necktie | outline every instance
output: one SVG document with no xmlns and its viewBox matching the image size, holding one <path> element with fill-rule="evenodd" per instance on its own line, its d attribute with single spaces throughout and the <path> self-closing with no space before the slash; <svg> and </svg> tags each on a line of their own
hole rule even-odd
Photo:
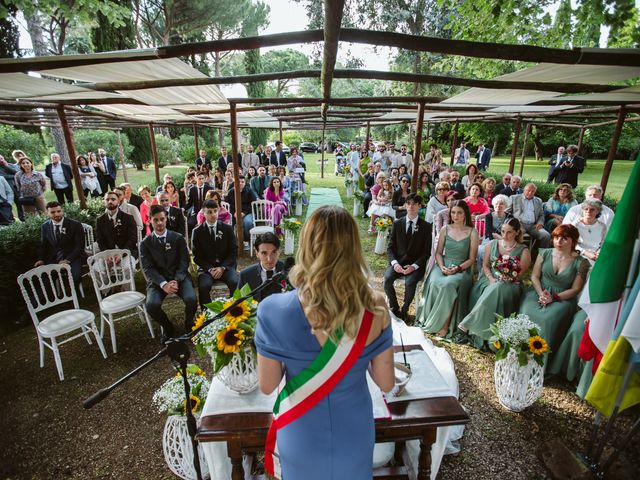
<svg viewBox="0 0 640 480">
<path fill-rule="evenodd" d="M 198 190 L 199 191 L 198 196 L 198 200 L 201 205 L 202 201 L 202 187 L 199 187 Z"/>
<path fill-rule="evenodd" d="M 412 239 L 413 233 L 413 221 L 409 219 L 408 224 L 407 237 L 410 241 Z"/>
<path fill-rule="evenodd" d="M 266 272 L 267 280 L 269 280 L 273 277 L 274 273 L 274 271 L 272 270 L 267 270 Z"/>
<path fill-rule="evenodd" d="M 56 242 L 59 243 L 60 243 L 61 239 L 61 229 L 60 225 L 55 225 L 55 232 Z"/>
<path fill-rule="evenodd" d="M 158 237 L 158 242 L 159 240 L 160 245 L 164 246 L 166 242 L 166 237 L 162 236 L 164 237 Z"/>
<path fill-rule="evenodd" d="M 216 230 L 215 226 L 210 226 L 209 229 L 210 229 L 210 233 L 211 235 L 215 242 L 216 234 Z"/>
</svg>

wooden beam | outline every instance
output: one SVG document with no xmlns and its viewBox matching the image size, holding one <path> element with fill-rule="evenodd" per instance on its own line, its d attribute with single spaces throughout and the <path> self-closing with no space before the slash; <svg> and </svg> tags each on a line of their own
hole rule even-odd
<svg viewBox="0 0 640 480">
<path fill-rule="evenodd" d="M 368 156 L 370 141 L 370 129 L 371 123 L 369 120 L 366 124 L 366 134 L 365 139 L 367 156 Z"/>
<path fill-rule="evenodd" d="M 420 162 L 420 157 L 422 145 L 422 134 L 424 119 L 424 114 L 425 104 L 421 101 L 418 105 L 418 110 L 416 122 L 416 127 L 414 148 L 413 157 L 413 167 L 411 175 L 411 191 L 416 193 L 418 182 L 418 174 Z"/>
<path fill-rule="evenodd" d="M 428 143 L 430 138 L 430 122 L 427 122 L 426 128 L 426 132 L 425 141 L 426 142 Z"/>
<path fill-rule="evenodd" d="M 155 136 L 154 127 L 152 123 L 148 123 L 148 129 L 150 138 L 151 146 L 152 156 L 154 167 L 156 185 L 160 185 L 160 179 L 159 164 L 158 159 L 157 148 Z"/>
<path fill-rule="evenodd" d="M 279 140 L 282 144 L 283 140 L 283 134 L 282 121 L 279 121 Z"/>
<path fill-rule="evenodd" d="M 582 152 L 584 136 L 586 129 L 586 128 L 584 125 L 580 130 L 578 142 L 577 146 L 578 150 L 577 154 L 582 156 Z"/>
<path fill-rule="evenodd" d="M 521 160 L 520 165 L 519 176 L 522 177 L 524 168 L 528 138 L 532 127 L 532 123 L 527 123 L 526 126 L 524 139 L 523 143 Z"/>
<path fill-rule="evenodd" d="M 195 148 L 196 158 L 198 158 L 200 149 L 199 150 L 198 133 L 197 126 L 194 122 L 193 126 L 194 140 L 195 144 Z"/>
<path fill-rule="evenodd" d="M 57 111 L 60 123 L 63 133 L 67 150 L 69 154 L 72 172 L 75 172 L 73 178 L 81 209 L 85 209 L 87 208 L 85 195 L 82 186 L 76 159 L 77 154 L 74 143 L 72 131 L 69 127 L 64 107 L 58 107 Z"/>
<path fill-rule="evenodd" d="M 516 120 L 516 122 L 512 150 L 508 173 L 513 174 L 515 166 L 515 161 L 519 140 L 520 133 L 522 124 L 522 118 L 519 114 Z"/>
<path fill-rule="evenodd" d="M 616 152 L 622 129 L 625 121 L 626 113 L 624 106 L 621 106 L 619 110 L 617 122 L 612 138 L 611 143 L 600 184 L 603 190 L 603 198 L 605 193 Z"/>
<path fill-rule="evenodd" d="M 458 144 L 458 138 L 459 120 L 456 120 L 455 123 L 453 140 L 452 141 L 451 155 L 450 164 L 452 167 L 454 164 L 455 150 Z"/>
<path fill-rule="evenodd" d="M 119 129 L 115 132 L 117 133 L 118 147 L 121 166 L 122 166 L 123 176 L 125 183 L 129 183 L 128 177 L 128 173 L 126 167 L 124 155 L 123 145 L 121 137 L 121 130 Z"/>
<path fill-rule="evenodd" d="M 321 179 L 324 179 L 324 173 L 325 153 L 325 149 L 323 148 L 321 150 Z M 322 130 L 321 141 L 323 146 L 325 145 L 325 125 L 323 124 Z"/>
<path fill-rule="evenodd" d="M 323 103 L 321 107 L 321 114 L 324 119 L 329 107 L 328 101 L 331 97 L 331 91 L 334 71 L 337 58 L 337 53 L 339 45 L 340 33 L 342 19 L 344 6 L 344 0 L 324 0 L 324 40 L 321 79 Z"/>
<path fill-rule="evenodd" d="M 230 103 L 230 116 L 232 152 L 233 163 L 234 191 L 236 230 L 236 235 L 238 242 L 238 257 L 244 256 L 244 240 L 241 192 L 239 188 L 240 165 L 238 159 L 238 152 L 239 148 L 238 141 L 237 118 L 236 105 L 235 103 Z"/>
</svg>

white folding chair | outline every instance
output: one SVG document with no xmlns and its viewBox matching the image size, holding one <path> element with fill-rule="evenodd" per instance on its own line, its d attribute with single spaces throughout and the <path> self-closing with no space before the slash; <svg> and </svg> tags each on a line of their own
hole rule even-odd
<svg viewBox="0 0 640 480">
<path fill-rule="evenodd" d="M 231 211 L 230 209 L 230 205 L 228 202 L 222 201 L 221 200 L 220 206 L 224 208 L 229 212 Z M 227 224 L 232 225 L 233 221 L 233 216 L 231 216 L 227 223 Z"/>
<path fill-rule="evenodd" d="M 99 250 L 94 238 L 93 228 L 90 225 L 82 223 L 83 230 L 84 234 L 85 246 L 85 252 L 87 256 L 91 256 L 98 252 Z"/>
<path fill-rule="evenodd" d="M 135 260 L 128 250 L 113 249 L 101 252 L 89 258 L 88 263 L 100 309 L 101 320 L 100 325 L 100 336 L 104 336 L 104 322 L 109 325 L 113 353 L 117 352 L 115 329 L 115 322 L 137 315 L 142 322 L 146 322 L 152 338 L 156 338 L 145 305 L 146 296 L 142 293 L 135 291 L 134 275 L 135 271 L 134 264 Z M 129 287 L 129 290 L 114 293 L 110 293 L 111 290 L 119 287 Z M 129 311 L 133 311 L 118 317 L 114 315 Z"/>
<path fill-rule="evenodd" d="M 44 347 L 52 350 L 60 381 L 65 380 L 58 346 L 82 336 L 91 344 L 89 333 L 93 333 L 103 357 L 107 357 L 102 341 L 95 324 L 95 315 L 89 311 L 80 309 L 75 289 L 70 266 L 65 264 L 52 264 L 34 268 L 20 275 L 17 280 L 20 289 L 35 327 L 39 344 L 40 358 L 40 367 L 44 367 Z M 37 317 L 41 311 L 71 302 L 74 308 L 61 311 L 48 316 L 42 320 Z M 63 341 L 58 341 L 58 337 L 67 336 Z M 76 332 L 69 338 L 67 335 Z"/>
<path fill-rule="evenodd" d="M 267 200 L 257 200 L 252 203 L 253 226 L 250 230 L 250 253 L 253 257 L 253 247 L 254 241 L 257 236 L 258 235 L 266 233 L 275 233 L 273 217 L 274 207 L 274 202 Z"/>
</svg>

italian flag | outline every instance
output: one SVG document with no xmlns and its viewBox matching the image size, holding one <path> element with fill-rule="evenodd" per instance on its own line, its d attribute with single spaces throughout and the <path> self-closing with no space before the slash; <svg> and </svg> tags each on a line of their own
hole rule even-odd
<svg viewBox="0 0 640 480">
<path fill-rule="evenodd" d="M 621 299 L 628 276 L 635 242 L 640 226 L 640 154 L 636 161 L 616 211 L 616 215 L 608 232 L 598 258 L 590 274 L 579 301 L 579 306 L 586 312 L 588 319 L 587 327 L 582 339 L 578 354 L 584 361 L 594 359 L 594 374 L 611 339 L 619 318 L 621 309 Z"/>
</svg>

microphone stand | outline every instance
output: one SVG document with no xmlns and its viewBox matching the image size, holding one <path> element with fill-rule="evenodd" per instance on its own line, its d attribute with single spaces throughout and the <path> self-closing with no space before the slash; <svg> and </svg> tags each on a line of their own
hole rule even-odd
<svg viewBox="0 0 640 480">
<path fill-rule="evenodd" d="M 187 428 L 191 441 L 193 452 L 193 464 L 197 480 L 202 480 L 200 461 L 198 451 L 198 442 L 195 437 L 197 432 L 197 423 L 192 411 L 190 398 L 191 388 L 187 376 L 187 367 L 190 354 L 189 344 L 192 338 L 202 330 L 216 320 L 223 317 L 232 309 L 244 301 L 268 287 L 285 280 L 288 274 L 288 269 L 277 273 L 270 279 L 264 282 L 246 295 L 238 298 L 229 306 L 211 318 L 204 321 L 201 326 L 183 335 L 165 340 L 162 347 L 157 353 L 109 386 L 98 391 L 86 399 L 83 403 L 84 409 L 89 409 L 106 398 L 113 390 L 133 377 L 160 358 L 166 355 L 172 360 L 181 374 L 184 386 L 186 405 Z"/>
</svg>

